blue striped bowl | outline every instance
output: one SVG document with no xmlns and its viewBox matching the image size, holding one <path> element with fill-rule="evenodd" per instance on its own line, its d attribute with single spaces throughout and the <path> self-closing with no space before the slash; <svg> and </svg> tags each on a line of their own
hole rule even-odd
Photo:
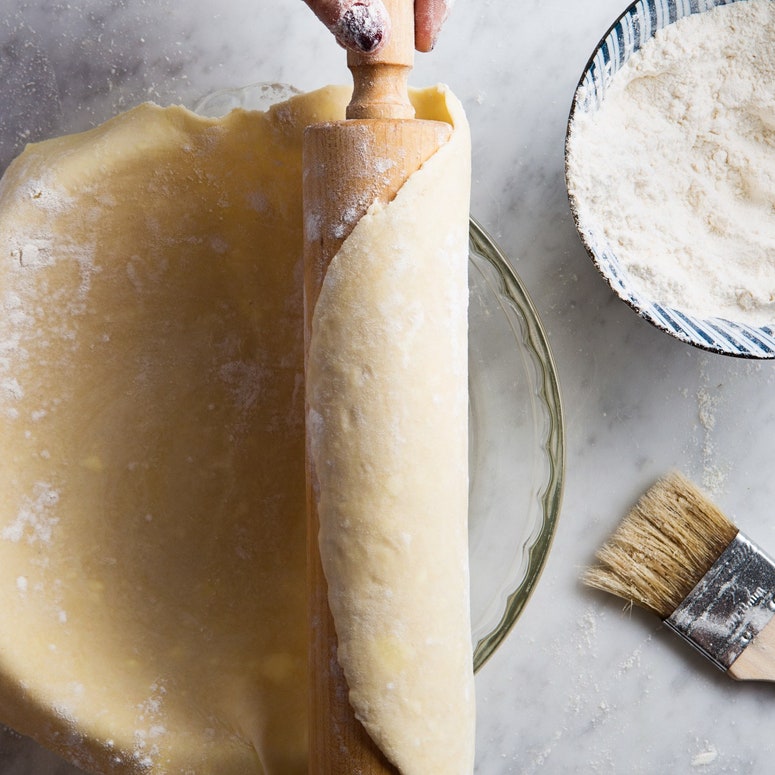
<svg viewBox="0 0 775 775">
<path fill-rule="evenodd" d="M 715 353 L 747 358 L 764 359 L 775 358 L 775 332 L 771 326 L 755 327 L 720 318 L 701 318 L 687 314 L 678 309 L 661 305 L 640 293 L 632 287 L 627 273 L 609 247 L 596 241 L 579 222 L 575 204 L 571 195 L 570 202 L 576 226 L 587 251 L 613 290 L 641 316 L 657 327 L 682 341 Z M 603 37 L 585 67 L 574 96 L 569 122 L 569 127 L 577 111 L 593 112 L 602 104 L 609 86 L 619 70 L 656 32 L 683 17 L 711 10 L 715 7 L 747 0 L 638 0 L 629 6 Z"/>
</svg>

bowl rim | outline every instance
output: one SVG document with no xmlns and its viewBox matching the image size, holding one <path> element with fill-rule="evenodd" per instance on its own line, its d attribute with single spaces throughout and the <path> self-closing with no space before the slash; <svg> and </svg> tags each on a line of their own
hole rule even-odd
<svg viewBox="0 0 775 775">
<path fill-rule="evenodd" d="M 575 86 L 566 124 L 563 159 L 566 194 L 575 229 L 585 250 L 598 272 L 617 296 L 638 315 L 657 329 L 680 341 L 710 353 L 748 360 L 762 360 L 775 359 L 775 326 L 751 326 L 720 317 L 700 318 L 673 307 L 668 307 L 653 300 L 648 301 L 660 317 L 641 305 L 614 280 L 613 273 L 607 269 L 582 227 L 578 213 L 577 200 L 571 192 L 570 179 L 570 156 L 569 147 L 572 124 L 576 115 L 580 110 L 579 102 L 588 73 L 615 31 L 641 7 L 651 11 L 659 0 L 632 0 L 603 33 L 587 59 Z M 648 37 L 640 42 L 629 55 L 626 61 L 641 48 L 644 41 L 652 39 L 656 33 L 681 19 L 747 0 L 705 0 L 707 5 L 689 4 L 687 12 L 668 20 L 662 27 L 652 26 Z M 756 349 L 744 349 L 734 337 L 748 339 Z M 727 340 L 729 347 L 722 346 L 720 340 Z M 673 7 L 678 0 L 666 0 Z M 761 338 L 773 340 L 762 343 Z M 614 78 L 618 68 L 607 82 Z M 688 333 L 687 328 L 694 332 L 693 336 Z"/>
</svg>

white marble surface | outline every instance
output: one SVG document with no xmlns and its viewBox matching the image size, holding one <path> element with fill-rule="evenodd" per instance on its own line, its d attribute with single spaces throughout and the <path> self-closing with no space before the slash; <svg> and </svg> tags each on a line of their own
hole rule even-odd
<svg viewBox="0 0 775 775">
<path fill-rule="evenodd" d="M 474 140 L 473 213 L 501 244 L 531 293 L 550 337 L 563 392 L 567 432 L 567 476 L 560 526 L 543 577 L 513 633 L 478 676 L 478 773 L 770 773 L 775 745 L 767 717 L 774 699 L 770 685 L 737 685 L 704 663 L 645 612 L 625 612 L 618 601 L 586 590 L 578 582 L 579 571 L 641 491 L 662 473 L 676 466 L 707 487 L 719 505 L 765 547 L 775 551 L 775 522 L 771 508 L 775 486 L 766 472 L 774 457 L 775 399 L 773 364 L 736 361 L 690 349 L 650 327 L 613 296 L 585 255 L 572 225 L 563 184 L 563 140 L 572 91 L 593 46 L 622 9 L 626 0 L 458 0 L 436 52 L 418 58 L 413 82 L 447 81 L 468 109 Z M 75 0 L 4 0 L 0 35 L 0 168 L 24 140 L 88 126 L 92 121 L 144 99 L 192 102 L 213 89 L 262 81 L 282 81 L 306 88 L 348 79 L 342 55 L 300 0 Z M 76 771 L 22 738 L 0 734 L 1 775 L 71 775 Z"/>
</svg>

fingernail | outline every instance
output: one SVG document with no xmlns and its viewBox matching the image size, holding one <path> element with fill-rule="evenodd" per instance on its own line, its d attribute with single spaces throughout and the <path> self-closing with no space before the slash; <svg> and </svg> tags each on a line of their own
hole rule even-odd
<svg viewBox="0 0 775 775">
<path fill-rule="evenodd" d="M 332 30 L 338 41 L 347 48 L 363 53 L 374 53 L 383 43 L 387 37 L 389 18 L 386 10 L 381 0 L 356 0 L 342 15 L 337 22 L 333 25 Z"/>
</svg>

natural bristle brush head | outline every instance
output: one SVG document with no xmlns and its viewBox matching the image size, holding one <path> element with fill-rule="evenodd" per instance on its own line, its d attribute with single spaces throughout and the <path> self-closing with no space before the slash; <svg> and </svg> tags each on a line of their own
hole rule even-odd
<svg viewBox="0 0 775 775">
<path fill-rule="evenodd" d="M 663 619 L 669 617 L 709 569 L 737 534 L 737 527 L 696 487 L 683 476 L 674 472 L 657 482 L 642 496 L 611 537 L 596 554 L 597 564 L 585 571 L 582 578 L 587 585 L 615 595 L 655 613 Z"/>
</svg>

